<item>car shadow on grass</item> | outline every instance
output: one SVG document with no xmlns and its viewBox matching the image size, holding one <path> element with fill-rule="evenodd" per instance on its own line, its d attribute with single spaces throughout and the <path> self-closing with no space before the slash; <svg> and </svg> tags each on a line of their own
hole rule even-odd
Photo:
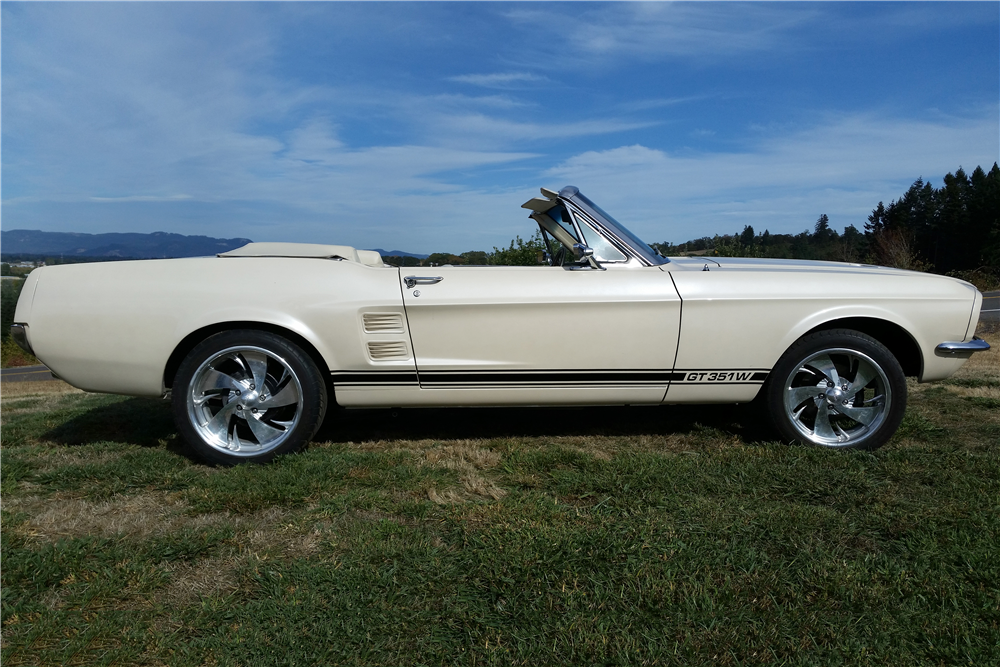
<svg viewBox="0 0 1000 667">
<path fill-rule="evenodd" d="M 79 446 L 109 442 L 118 442 L 147 447 L 165 446 L 169 450 L 191 458 L 179 437 L 173 420 L 169 402 L 153 398 L 130 398 L 93 408 L 75 416 L 44 433 L 42 437 L 50 442 L 70 446 Z"/>
<path fill-rule="evenodd" d="M 378 440 L 471 439 L 559 436 L 649 436 L 690 433 L 713 429 L 749 444 L 773 442 L 777 437 L 755 405 L 693 405 L 689 406 L 616 406 L 496 408 L 347 409 L 333 407 L 313 441 L 342 443 Z M 110 442 L 120 442 L 146 447 L 163 447 L 193 461 L 197 461 L 178 435 L 168 401 L 146 398 L 131 398 L 90 409 L 48 430 L 42 437 L 47 441 L 68 446 L 79 446 Z"/>
<path fill-rule="evenodd" d="M 574 407 L 370 409 L 349 410 L 336 408 L 329 411 L 326 420 L 313 440 L 320 442 L 352 442 L 373 440 L 474 439 L 551 436 L 651 436 L 688 433 L 713 429 L 738 437 L 745 443 L 773 442 L 777 437 L 766 417 L 756 405 L 672 405 L 668 406 L 596 406 Z"/>
</svg>

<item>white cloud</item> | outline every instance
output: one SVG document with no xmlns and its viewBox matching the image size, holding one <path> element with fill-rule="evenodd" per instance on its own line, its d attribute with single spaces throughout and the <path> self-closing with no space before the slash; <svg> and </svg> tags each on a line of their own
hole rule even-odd
<svg viewBox="0 0 1000 667">
<path fill-rule="evenodd" d="M 521 62 L 538 64 L 544 60 L 553 66 L 575 70 L 616 66 L 628 61 L 659 59 L 669 57 L 716 61 L 736 55 L 799 47 L 803 41 L 795 29 L 823 15 L 819 4 L 773 6 L 761 3 L 694 3 L 637 2 L 583 5 L 567 13 L 557 4 L 544 7 L 521 5 L 505 13 L 507 18 L 522 29 L 540 32 L 555 24 L 559 26 L 559 40 L 536 39 L 524 45 Z"/>
<path fill-rule="evenodd" d="M 996 122 L 996 107 L 970 119 L 941 118 L 939 122 L 906 120 L 855 114 L 832 116 L 807 129 L 752 138 L 745 152 L 671 154 L 639 145 L 580 153 L 546 172 L 548 179 L 577 185 L 646 239 L 679 241 L 736 230 L 747 224 L 774 232 L 797 232 L 809 227 L 821 213 L 829 214 L 834 227 L 860 226 L 877 202 L 897 199 L 916 178 L 937 179 L 961 166 L 970 171 L 979 165 L 988 170 L 996 159 L 1000 135 Z"/>
<path fill-rule="evenodd" d="M 658 122 L 635 122 L 602 119 L 545 123 L 537 123 L 506 119 L 479 113 L 450 115 L 443 114 L 425 119 L 426 128 L 439 140 L 451 145 L 495 146 L 522 145 L 526 142 L 543 141 L 550 143 L 560 139 L 611 134 L 655 126 Z"/>
</svg>

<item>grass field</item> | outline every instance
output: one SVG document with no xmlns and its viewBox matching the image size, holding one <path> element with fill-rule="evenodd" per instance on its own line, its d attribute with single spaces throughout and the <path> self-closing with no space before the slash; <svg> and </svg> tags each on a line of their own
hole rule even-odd
<svg viewBox="0 0 1000 667">
<path fill-rule="evenodd" d="M 337 412 L 308 451 L 265 466 L 214 469 L 191 461 L 177 440 L 165 402 L 84 394 L 57 382 L 5 384 L 2 401 L 2 664 L 14 665 L 540 665 L 737 665 L 750 664 L 871 665 L 1000 665 L 1000 334 L 988 335 L 994 351 L 976 356 L 954 379 L 934 385 L 911 385 L 910 407 L 898 436 L 877 453 L 835 452 L 776 444 L 746 407 L 699 407 Z"/>
</svg>

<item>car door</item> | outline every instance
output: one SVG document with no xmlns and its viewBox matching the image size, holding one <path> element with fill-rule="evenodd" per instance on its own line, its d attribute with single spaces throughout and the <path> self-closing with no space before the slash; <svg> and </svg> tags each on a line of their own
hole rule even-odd
<svg viewBox="0 0 1000 667">
<path fill-rule="evenodd" d="M 680 315 L 680 301 L 669 275 L 657 267 L 621 266 L 599 271 L 561 267 L 449 266 L 401 270 L 403 298 L 423 399 L 428 404 L 451 405 L 659 403 L 663 398 L 675 357 Z"/>
</svg>

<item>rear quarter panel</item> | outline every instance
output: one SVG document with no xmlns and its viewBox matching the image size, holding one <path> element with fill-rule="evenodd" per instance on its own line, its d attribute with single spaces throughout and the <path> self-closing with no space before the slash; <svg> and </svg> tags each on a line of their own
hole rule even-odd
<svg viewBox="0 0 1000 667">
<path fill-rule="evenodd" d="M 198 329 L 225 322 L 255 322 L 281 327 L 297 333 L 313 345 L 330 368 L 363 368 L 370 364 L 363 347 L 359 314 L 369 308 L 403 313 L 397 270 L 326 259 L 263 257 L 236 257 L 138 261 L 46 267 L 35 272 L 37 284 L 27 319 L 31 343 L 39 359 L 70 384 L 89 391 L 155 396 L 164 393 L 163 376 L 168 358 L 181 340 Z"/>
</svg>

